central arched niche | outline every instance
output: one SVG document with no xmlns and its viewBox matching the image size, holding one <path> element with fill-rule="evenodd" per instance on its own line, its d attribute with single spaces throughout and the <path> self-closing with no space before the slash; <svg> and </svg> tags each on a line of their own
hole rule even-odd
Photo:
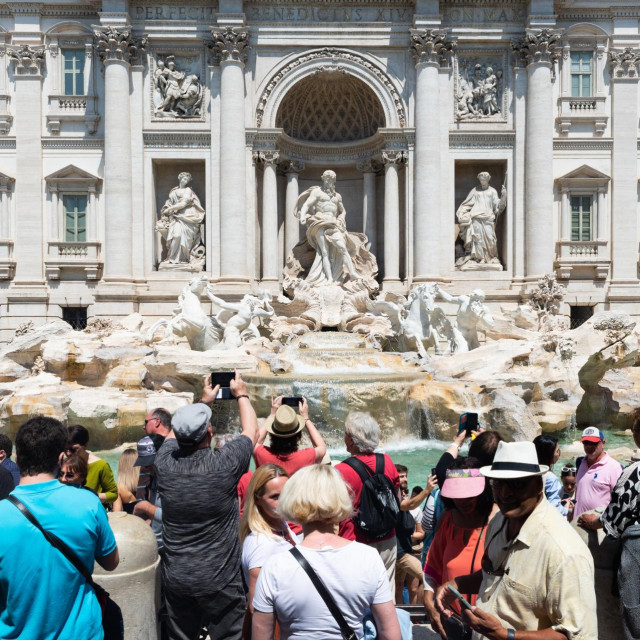
<svg viewBox="0 0 640 640">
<path fill-rule="evenodd" d="M 283 129 L 288 136 L 295 139 L 318 143 L 341 143 L 361 140 L 374 135 L 379 128 L 385 127 L 385 117 L 381 104 L 371 88 L 362 81 L 347 73 L 334 71 L 328 72 L 322 71 L 302 79 L 290 89 L 279 107 L 276 118 L 276 126 Z"/>
</svg>

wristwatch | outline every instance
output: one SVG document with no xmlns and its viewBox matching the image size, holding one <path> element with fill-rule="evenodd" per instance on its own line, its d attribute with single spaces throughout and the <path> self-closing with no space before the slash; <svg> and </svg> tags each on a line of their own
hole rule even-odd
<svg viewBox="0 0 640 640">
<path fill-rule="evenodd" d="M 515 635 L 515 630 L 513 629 L 508 629 L 507 632 L 507 640 L 515 640 L 516 636 Z"/>
</svg>

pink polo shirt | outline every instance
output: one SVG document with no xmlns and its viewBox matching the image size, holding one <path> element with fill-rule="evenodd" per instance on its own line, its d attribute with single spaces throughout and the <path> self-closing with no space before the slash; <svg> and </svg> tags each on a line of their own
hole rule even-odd
<svg viewBox="0 0 640 640">
<path fill-rule="evenodd" d="M 584 512 L 600 507 L 606 507 L 611 499 L 611 494 L 622 472 L 622 466 L 606 453 L 599 461 L 588 467 L 586 457 L 584 458 L 577 472 L 576 479 L 576 502 L 573 514 L 574 520 Z"/>
</svg>

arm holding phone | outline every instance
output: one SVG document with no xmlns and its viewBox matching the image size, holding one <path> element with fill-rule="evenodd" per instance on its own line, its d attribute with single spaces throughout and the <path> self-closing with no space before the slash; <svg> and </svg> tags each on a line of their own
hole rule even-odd
<svg viewBox="0 0 640 640">
<path fill-rule="evenodd" d="M 327 450 L 326 444 L 321 435 L 309 417 L 309 408 L 306 398 L 303 397 L 299 403 L 299 414 L 305 421 L 305 427 L 309 435 L 312 445 L 315 450 L 315 463 L 317 464 L 321 462 L 325 455 Z"/>
<path fill-rule="evenodd" d="M 246 384 L 236 369 L 234 378 L 230 382 L 230 386 L 231 394 L 237 399 L 240 415 L 240 419 L 242 430 L 241 435 L 247 436 L 252 442 L 255 448 L 258 437 L 258 425 L 256 413 L 247 395 Z"/>
<path fill-rule="evenodd" d="M 402 500 L 400 504 L 401 510 L 409 511 L 421 505 L 424 500 L 426 500 L 433 490 L 438 484 L 437 477 L 434 475 L 430 475 L 427 480 L 426 487 L 420 493 L 413 497 Z"/>
</svg>

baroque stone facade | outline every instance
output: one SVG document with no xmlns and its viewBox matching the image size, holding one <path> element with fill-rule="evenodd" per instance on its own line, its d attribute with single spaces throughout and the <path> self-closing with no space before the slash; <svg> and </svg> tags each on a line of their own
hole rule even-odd
<svg viewBox="0 0 640 640">
<path fill-rule="evenodd" d="M 380 289 L 405 295 L 421 282 L 439 281 L 458 297 L 481 287 L 493 312 L 515 308 L 544 274 L 554 273 L 567 292 L 561 313 L 577 316 L 611 308 L 640 316 L 638 158 L 640 99 L 640 6 L 609 1 L 493 0 L 282 0 L 108 0 L 0 3 L 0 341 L 10 340 L 20 325 L 62 317 L 82 323 L 86 317 L 118 317 L 137 311 L 149 319 L 170 316 L 177 295 L 198 271 L 213 291 L 232 301 L 260 289 L 281 295 L 284 265 L 306 233 L 295 214 L 297 200 L 328 168 L 335 172 L 349 230 L 365 234 L 378 264 Z M 461 207 L 485 171 L 501 199 L 498 207 Z M 472 229 L 489 229 L 490 260 L 473 260 L 487 249 Z"/>
</svg>

